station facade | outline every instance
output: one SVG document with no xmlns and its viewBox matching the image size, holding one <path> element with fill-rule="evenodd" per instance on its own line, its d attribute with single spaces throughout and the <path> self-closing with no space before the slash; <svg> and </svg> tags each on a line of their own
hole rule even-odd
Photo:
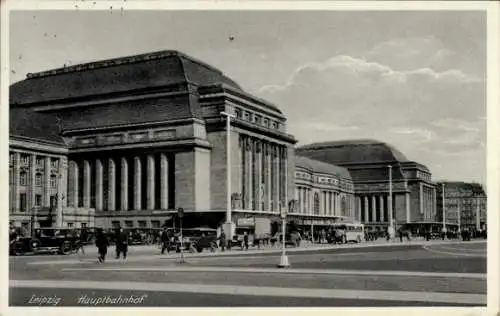
<svg viewBox="0 0 500 316">
<path fill-rule="evenodd" d="M 388 145 L 373 141 L 341 143 L 342 151 L 332 142 L 326 151 L 317 151 L 318 143 L 295 149 L 297 140 L 287 132 L 286 116 L 276 106 L 249 94 L 220 71 L 200 61 L 176 51 L 157 52 L 78 65 L 31 74 L 10 87 L 10 217 L 16 226 L 26 225 L 35 218 L 36 226 L 52 223 L 58 227 L 114 227 L 156 228 L 173 219 L 177 209 L 182 208 L 191 217 L 192 225 L 221 226 L 225 221 L 227 198 L 227 169 L 226 152 L 230 150 L 232 222 L 236 223 L 247 218 L 271 218 L 278 221 L 281 209 L 295 202 L 289 218 L 299 225 L 316 225 L 325 226 L 337 221 L 360 221 L 375 229 L 383 229 L 387 224 L 388 163 L 393 163 L 393 208 L 396 222 L 416 221 L 435 215 L 435 188 L 429 171 L 425 166 L 409 161 L 400 153 Z M 379 148 L 358 159 L 359 146 Z M 230 131 L 226 129 L 227 112 L 230 116 Z"/>
</svg>

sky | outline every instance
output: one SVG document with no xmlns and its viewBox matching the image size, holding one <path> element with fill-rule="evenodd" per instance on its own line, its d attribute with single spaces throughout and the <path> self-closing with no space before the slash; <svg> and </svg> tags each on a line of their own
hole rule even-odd
<svg viewBox="0 0 500 316">
<path fill-rule="evenodd" d="M 216 67 L 240 84 L 245 90 L 278 106 L 287 116 L 288 132 L 295 135 L 300 145 L 320 141 L 370 138 L 388 143 L 398 148 L 409 159 L 429 166 L 435 180 L 473 181 L 486 184 L 486 18 L 483 12 L 475 11 L 230 11 L 124 11 L 117 9 L 103 11 L 13 11 L 10 16 L 10 53 L 11 83 L 24 79 L 27 73 L 91 61 L 159 50 L 179 50 Z"/>
</svg>

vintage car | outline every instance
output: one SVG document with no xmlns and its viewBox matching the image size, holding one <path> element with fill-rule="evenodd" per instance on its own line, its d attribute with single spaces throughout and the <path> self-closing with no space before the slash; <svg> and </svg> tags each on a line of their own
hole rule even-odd
<svg viewBox="0 0 500 316">
<path fill-rule="evenodd" d="M 193 252 L 201 252 L 205 249 L 209 249 L 210 251 L 214 251 L 218 247 L 217 242 L 217 230 L 209 228 L 200 227 L 198 228 L 190 228 L 182 230 L 182 244 L 181 242 L 179 234 L 176 239 L 176 251 L 178 252 L 187 250 Z"/>
<path fill-rule="evenodd" d="M 11 240 L 9 249 L 10 255 L 43 254 L 41 253 L 59 254 L 63 254 L 65 255 L 73 253 L 81 246 L 81 242 L 79 238 L 75 237 L 74 230 L 64 229 L 43 228 L 36 230 L 33 236 L 18 236 L 13 240 Z"/>
</svg>

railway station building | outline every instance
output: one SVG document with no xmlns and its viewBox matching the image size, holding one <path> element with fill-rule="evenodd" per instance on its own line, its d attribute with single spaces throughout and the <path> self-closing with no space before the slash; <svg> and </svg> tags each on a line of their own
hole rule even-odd
<svg viewBox="0 0 500 316">
<path fill-rule="evenodd" d="M 35 226 L 52 225 L 59 227 L 105 227 L 156 228 L 175 219 L 176 209 L 183 208 L 186 215 L 186 225 L 220 227 L 226 220 L 228 193 L 226 152 L 230 153 L 230 198 L 233 223 L 243 222 L 249 218 L 269 218 L 278 223 L 281 209 L 296 201 L 288 216 L 298 226 L 325 226 L 338 221 L 360 221 L 375 229 L 383 229 L 387 224 L 388 163 L 393 163 L 394 207 L 395 219 L 399 222 L 422 220 L 435 214 L 435 189 L 429 170 L 424 166 L 406 159 L 403 154 L 388 145 L 373 141 L 337 142 L 304 146 L 296 149 L 297 140 L 289 133 L 285 114 L 277 107 L 246 92 L 234 81 L 213 67 L 177 51 L 162 51 L 94 62 L 29 74 L 26 79 L 10 86 L 9 188 L 10 218 L 16 226 L 25 226 L 34 220 Z M 226 127 L 228 113 L 231 117 L 229 132 Z"/>
</svg>

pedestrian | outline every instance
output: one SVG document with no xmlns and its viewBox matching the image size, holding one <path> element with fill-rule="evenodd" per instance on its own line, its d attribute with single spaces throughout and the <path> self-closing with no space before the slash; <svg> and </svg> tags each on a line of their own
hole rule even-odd
<svg viewBox="0 0 500 316">
<path fill-rule="evenodd" d="M 162 245 L 161 254 L 163 255 L 165 251 L 166 249 L 169 254 L 170 250 L 170 246 L 169 248 L 170 239 L 169 232 L 165 227 L 163 231 L 162 230 L 161 239 Z"/>
<path fill-rule="evenodd" d="M 116 259 L 120 259 L 120 254 L 123 254 L 123 259 L 125 260 L 127 256 L 128 246 L 128 235 L 124 232 L 123 228 L 119 228 L 117 231 L 115 241 L 116 239 Z"/>
<path fill-rule="evenodd" d="M 99 263 L 104 263 L 105 261 L 108 245 L 109 247 L 109 241 L 107 237 L 101 228 L 98 228 L 96 232 L 96 236 L 95 243 L 98 250 L 98 259 Z"/>
<path fill-rule="evenodd" d="M 86 234 L 84 230 L 82 228 L 82 231 L 78 233 L 77 234 L 77 240 L 76 238 L 77 246 L 77 250 L 76 248 L 77 254 L 80 250 L 83 256 L 84 255 L 85 255 L 84 243 L 86 242 Z"/>
<path fill-rule="evenodd" d="M 244 246 L 245 250 L 248 250 L 249 246 L 249 237 L 247 232 L 244 232 L 243 241 Z"/>
<path fill-rule="evenodd" d="M 219 244 L 221 248 L 222 252 L 225 252 L 226 244 L 226 236 L 224 232 L 225 231 L 222 231 L 219 237 Z"/>
</svg>

